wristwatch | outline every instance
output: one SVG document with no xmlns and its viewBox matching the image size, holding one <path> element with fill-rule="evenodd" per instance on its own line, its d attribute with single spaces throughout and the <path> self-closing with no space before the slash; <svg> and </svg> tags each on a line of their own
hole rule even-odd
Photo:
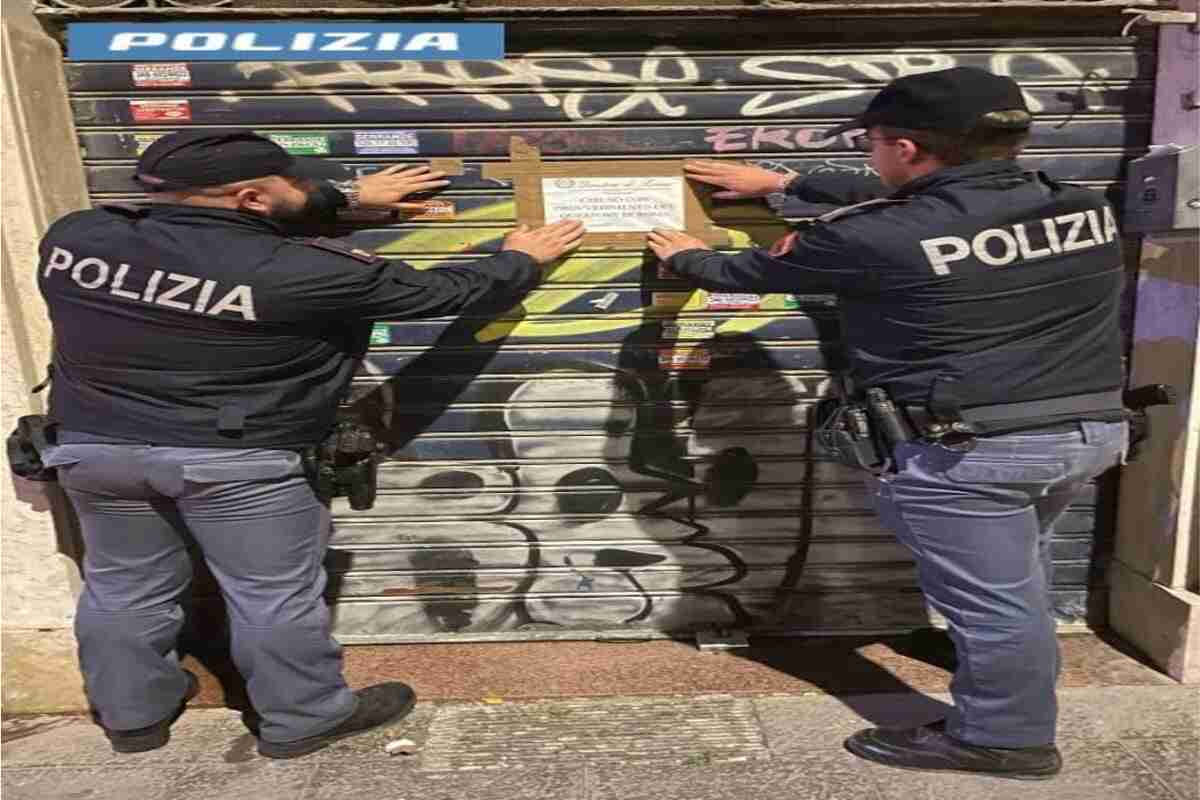
<svg viewBox="0 0 1200 800">
<path fill-rule="evenodd" d="M 342 194 L 346 201 L 346 206 L 348 210 L 354 210 L 360 207 L 361 203 L 360 198 L 361 187 L 356 179 L 341 181 L 331 181 L 332 186 Z"/>
</svg>

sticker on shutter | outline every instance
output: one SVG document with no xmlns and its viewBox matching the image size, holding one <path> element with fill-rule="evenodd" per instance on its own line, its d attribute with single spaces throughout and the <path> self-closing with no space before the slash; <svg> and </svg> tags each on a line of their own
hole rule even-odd
<svg viewBox="0 0 1200 800">
<path fill-rule="evenodd" d="M 757 294 L 745 293 L 712 292 L 708 294 L 704 308 L 708 310 L 758 310 L 761 300 L 761 296 Z"/>
<path fill-rule="evenodd" d="M 691 296 L 691 292 L 653 292 L 651 295 L 651 303 L 653 307 L 660 307 L 681 308 L 685 306 Z"/>
<path fill-rule="evenodd" d="M 675 322 L 663 322 L 661 332 L 661 338 L 671 340 L 689 340 L 713 338 L 718 320 L 688 320 Z"/>
<path fill-rule="evenodd" d="M 188 100 L 130 100 L 129 104 L 132 117 L 134 122 L 191 121 L 190 105 Z"/>
<path fill-rule="evenodd" d="M 309 155 L 318 156 L 330 154 L 329 135 L 321 133 L 302 133 L 291 132 L 287 133 L 268 133 L 267 137 L 292 155 Z"/>
<path fill-rule="evenodd" d="M 140 63 L 131 65 L 131 71 L 132 81 L 135 87 L 144 88 L 175 88 L 191 86 L 191 77 L 189 68 L 186 63 Z"/>
<path fill-rule="evenodd" d="M 372 345 L 386 345 L 390 344 L 390 326 L 384 323 L 376 323 L 372 326 L 369 342 Z"/>
<path fill-rule="evenodd" d="M 136 144 L 136 154 L 139 156 L 143 154 L 148 147 L 164 135 L 166 133 L 156 132 L 154 133 L 138 133 L 132 134 L 134 140 Z"/>
<path fill-rule="evenodd" d="M 354 131 L 354 148 L 356 153 L 362 155 L 409 155 L 419 153 L 419 144 L 417 132 L 413 130 L 367 130 L 369 131 Z"/>
<path fill-rule="evenodd" d="M 707 369 L 711 364 L 711 352 L 705 347 L 687 347 L 685 348 L 659 348 L 658 353 L 658 365 L 660 369 L 672 370 Z"/>
</svg>

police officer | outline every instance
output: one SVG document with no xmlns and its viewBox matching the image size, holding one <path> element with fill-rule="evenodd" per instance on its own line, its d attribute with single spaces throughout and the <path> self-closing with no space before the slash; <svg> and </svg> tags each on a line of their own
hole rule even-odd
<svg viewBox="0 0 1200 800">
<path fill-rule="evenodd" d="M 899 78 L 883 89 L 855 121 L 827 135 L 865 128 L 858 141 L 890 195 L 827 214 L 771 249 L 719 254 L 685 233 L 659 230 L 649 235 L 649 247 L 676 272 L 704 288 L 795 293 L 832 292 L 839 296 L 844 341 L 853 385 L 898 407 L 899 433 L 886 454 L 891 466 L 867 477 L 868 490 L 883 521 L 913 553 L 925 598 L 946 620 L 960 663 L 951 684 L 955 708 L 945 721 L 901 730 L 868 729 L 850 737 L 845 745 L 858 756 L 897 767 L 985 773 L 1025 779 L 1049 778 L 1062 767 L 1055 740 L 1058 653 L 1049 594 L 1049 544 L 1055 522 L 1086 483 L 1121 460 L 1128 434 L 1121 407 L 1122 370 L 1118 310 L 1123 278 L 1121 246 L 1113 212 L 1100 195 L 1023 170 L 1016 161 L 1032 121 L 1019 88 L 1011 79 L 963 67 Z M 752 166 L 700 160 L 686 166 L 689 177 L 722 188 L 725 197 L 753 197 L 784 190 L 792 197 L 820 202 L 829 199 L 830 180 L 788 179 Z M 861 193 L 867 180 L 847 187 Z"/>
<path fill-rule="evenodd" d="M 411 688 L 395 681 L 351 692 L 343 678 L 341 649 L 332 638 L 322 563 L 330 533 L 330 511 L 306 480 L 298 451 L 325 438 L 369 338 L 370 320 L 493 314 L 515 305 L 540 279 L 540 267 L 578 245 L 583 228 L 575 221 L 512 232 L 498 255 L 469 264 L 421 271 L 330 240 L 288 238 L 286 226 L 318 219 L 331 205 L 406 209 L 405 197 L 446 186 L 445 175 L 425 167 L 391 168 L 337 188 L 311 178 L 329 169 L 293 158 L 276 144 L 249 131 L 200 129 L 163 136 L 147 149 L 137 164 L 137 180 L 161 202 L 140 206 L 104 206 L 67 215 L 52 225 L 40 246 L 39 285 L 52 319 L 54 338 L 50 416 L 57 425 L 57 445 L 47 456 L 78 515 L 87 551 L 76 628 L 86 693 L 116 753 L 139 752 L 166 745 L 170 725 L 196 691 L 196 677 L 179 666 L 174 648 L 184 620 L 180 602 L 193 574 L 183 534 L 194 537 L 225 598 L 230 614 L 232 653 L 260 719 L 258 750 L 269 758 L 292 758 L 405 715 L 416 701 Z"/>
</svg>

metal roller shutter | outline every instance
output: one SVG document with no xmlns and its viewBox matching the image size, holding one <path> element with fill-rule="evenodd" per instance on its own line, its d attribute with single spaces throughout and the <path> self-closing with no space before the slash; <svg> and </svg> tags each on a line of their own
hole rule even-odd
<svg viewBox="0 0 1200 800">
<path fill-rule="evenodd" d="M 823 393 L 838 330 L 832 298 L 823 296 L 729 296 L 688 290 L 639 251 L 580 252 L 553 269 L 522 305 L 496 320 L 400 322 L 376 325 L 370 357 L 354 384 L 351 404 L 393 442 L 375 508 L 358 513 L 338 503 L 330 582 L 338 635 L 344 642 L 681 634 L 702 629 L 829 632 L 901 629 L 927 620 L 909 556 L 876 521 L 856 475 L 814 454 L 805 426 L 806 409 Z M 1069 181 L 1116 193 L 1126 161 L 1144 152 L 1149 132 L 1154 55 L 1123 38 L 906 44 L 906 37 L 832 49 L 803 44 L 803 20 L 793 18 L 752 52 L 692 47 L 678 34 L 672 45 L 636 49 L 613 37 L 601 48 L 575 53 L 568 38 L 496 63 L 66 63 L 72 100 L 94 201 L 136 197 L 130 171 L 140 147 L 182 125 L 252 126 L 297 153 L 329 155 L 366 172 L 394 162 L 449 156 L 465 158 L 465 171 L 445 194 L 459 209 L 455 220 L 360 227 L 348 233 L 354 243 L 425 268 L 495 252 L 515 215 L 510 185 L 481 177 L 482 164 L 506 158 L 511 135 L 539 146 L 546 160 L 705 156 L 748 158 L 806 173 L 864 171 L 864 160 L 841 139 L 823 140 L 819 131 L 859 110 L 872 93 L 901 73 L 972 64 L 1011 74 L 1024 86 L 1037 119 L 1025 163 Z M 1063 623 L 1080 623 L 1103 590 L 1094 494 L 1067 513 L 1054 542 L 1054 604 Z M 771 243 L 786 228 L 754 203 L 726 203 L 713 210 L 739 243 Z"/>
</svg>

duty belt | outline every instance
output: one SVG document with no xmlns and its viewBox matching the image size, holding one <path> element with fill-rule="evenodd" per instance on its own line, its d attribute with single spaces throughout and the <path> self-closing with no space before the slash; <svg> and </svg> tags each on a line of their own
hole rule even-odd
<svg viewBox="0 0 1200 800">
<path fill-rule="evenodd" d="M 1111 391 L 1015 403 L 998 404 L 963 408 L 959 411 L 961 422 L 951 423 L 935 414 L 925 404 L 904 404 L 904 409 L 917 429 L 923 434 L 942 432 L 949 425 L 966 423 L 965 427 L 978 436 L 1057 425 L 1083 419 L 1093 419 L 1118 421 L 1124 418 L 1122 390 Z"/>
</svg>

